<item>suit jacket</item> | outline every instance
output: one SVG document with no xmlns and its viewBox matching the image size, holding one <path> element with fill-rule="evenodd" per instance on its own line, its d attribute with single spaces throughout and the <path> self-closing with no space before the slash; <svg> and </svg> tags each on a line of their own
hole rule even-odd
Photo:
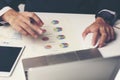
<svg viewBox="0 0 120 80">
<path fill-rule="evenodd" d="M 57 12 L 72 13 L 94 13 L 97 9 L 97 3 L 99 3 L 95 0 L 26 0 L 27 4 L 26 2 L 26 6 L 25 10 L 29 11 L 33 11 L 38 12 L 38 11 L 45 12 Z M 30 6 L 33 4 L 35 6 Z"/>
<path fill-rule="evenodd" d="M 0 0 L 0 9 L 1 9 L 6 6 L 9 6 L 18 11 L 19 10 L 18 7 L 19 4 L 24 2 L 24 0 Z"/>
<path fill-rule="evenodd" d="M 120 7 L 118 7 L 119 5 L 119 1 L 117 0 L 0 0 L 0 9 L 7 5 L 10 6 L 16 10 L 18 10 L 18 7 L 17 6 L 21 3 L 25 3 L 25 9 L 26 11 L 41 12 L 57 12 L 72 13 L 83 13 L 92 14 L 90 13 L 94 14 L 102 9 L 107 9 L 115 11 L 119 13 L 120 13 Z"/>
</svg>

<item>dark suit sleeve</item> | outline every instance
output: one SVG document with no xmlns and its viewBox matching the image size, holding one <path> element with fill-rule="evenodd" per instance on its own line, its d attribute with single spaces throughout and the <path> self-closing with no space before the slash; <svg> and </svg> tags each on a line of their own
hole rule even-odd
<svg viewBox="0 0 120 80">
<path fill-rule="evenodd" d="M 7 4 L 6 0 L 0 0 L 0 9 L 1 9 L 6 6 L 8 6 L 8 2 Z"/>
<path fill-rule="evenodd" d="M 18 6 L 20 3 L 24 3 L 26 1 L 24 0 L 0 0 L 0 9 L 1 9 L 6 6 L 10 6 L 12 8 L 17 11 L 19 10 L 18 7 Z"/>
<path fill-rule="evenodd" d="M 119 18 L 120 18 L 120 14 L 119 16 L 120 12 L 120 9 L 119 4 L 120 6 L 119 0 L 100 0 L 98 7 L 98 11 L 97 12 L 103 9 L 106 9 L 114 11 L 117 13 Z"/>
</svg>

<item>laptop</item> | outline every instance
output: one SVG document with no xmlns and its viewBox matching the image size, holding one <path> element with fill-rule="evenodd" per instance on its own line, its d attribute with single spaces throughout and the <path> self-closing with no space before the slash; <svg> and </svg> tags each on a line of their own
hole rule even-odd
<svg viewBox="0 0 120 80">
<path fill-rule="evenodd" d="M 107 58 L 103 58 L 98 49 L 94 48 L 94 49 L 83 50 L 70 52 L 64 53 L 53 55 L 41 56 L 32 58 L 24 59 L 23 60 L 23 66 L 25 71 L 26 77 L 27 80 L 114 80 L 115 77 L 120 67 L 120 57 Z"/>
</svg>

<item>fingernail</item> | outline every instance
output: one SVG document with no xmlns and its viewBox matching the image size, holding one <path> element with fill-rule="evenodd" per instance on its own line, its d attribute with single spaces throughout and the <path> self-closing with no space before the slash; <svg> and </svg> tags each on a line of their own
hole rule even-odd
<svg viewBox="0 0 120 80">
<path fill-rule="evenodd" d="M 38 31 L 40 35 L 44 32 L 41 30 Z"/>
</svg>

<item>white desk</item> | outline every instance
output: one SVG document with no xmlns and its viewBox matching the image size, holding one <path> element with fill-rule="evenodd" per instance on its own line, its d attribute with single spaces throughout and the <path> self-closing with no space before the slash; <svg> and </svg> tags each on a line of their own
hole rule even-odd
<svg viewBox="0 0 120 80">
<path fill-rule="evenodd" d="M 56 52 L 60 53 L 61 51 L 63 52 L 72 50 L 76 50 L 83 49 L 82 47 L 84 46 L 80 45 L 82 42 L 82 38 L 81 34 L 84 29 L 94 21 L 94 15 L 90 15 L 76 14 L 58 14 L 52 13 L 54 14 L 48 13 L 42 13 L 38 14 L 43 21 L 44 21 L 46 25 L 50 25 L 49 24 L 48 22 L 52 19 L 59 19 L 64 23 L 60 25 L 65 26 L 64 30 L 64 34 L 67 35 L 67 39 L 69 40 L 65 40 L 69 42 L 71 46 L 67 49 L 62 49 L 64 50 L 57 48 L 57 51 L 56 49 L 50 50 L 46 50 L 42 48 L 44 47 L 41 47 L 45 44 L 37 44 L 39 43 L 38 41 L 40 40 L 34 40 L 28 37 L 22 36 L 22 39 L 18 40 L 11 38 L 11 36 L 8 36 L 9 38 L 9 41 L 14 42 L 12 43 L 16 42 L 18 43 L 19 42 L 26 45 L 26 48 L 20 60 L 13 73 L 11 77 L 8 78 L 0 77 L 0 80 L 25 80 L 24 69 L 23 71 L 22 61 L 20 61 L 24 58 L 34 57 L 39 56 L 51 54 L 55 54 Z M 108 54 L 107 49 L 111 47 L 106 48 L 108 47 L 106 45 L 105 49 L 103 48 L 99 50 L 102 51 L 102 55 L 105 57 L 117 56 L 120 55 L 117 51 L 116 54 L 112 54 L 115 52 L 113 52 L 110 54 Z M 8 40 L 8 39 L 5 38 L 7 37 L 3 37 L 1 38 L 0 39 L 1 41 L 5 41 L 5 39 Z M 109 45 L 109 46 L 111 45 L 115 45 L 115 40 L 114 42 Z M 118 78 L 120 77 L 116 78 L 116 80 L 119 80 L 120 78 Z M 8 32 L 4 30 L 3 30 L 3 32 Z M 54 43 L 55 46 L 58 43 Z M 78 36 L 77 38 L 79 39 L 76 39 L 76 37 L 77 35 Z M 118 45 L 115 47 L 119 47 Z M 34 48 L 34 49 L 31 48 L 35 47 Z M 9 32 L 9 29 L 8 30 Z M 118 30 L 117 31 L 118 33 Z M 41 49 L 43 50 L 40 50 Z"/>
</svg>

